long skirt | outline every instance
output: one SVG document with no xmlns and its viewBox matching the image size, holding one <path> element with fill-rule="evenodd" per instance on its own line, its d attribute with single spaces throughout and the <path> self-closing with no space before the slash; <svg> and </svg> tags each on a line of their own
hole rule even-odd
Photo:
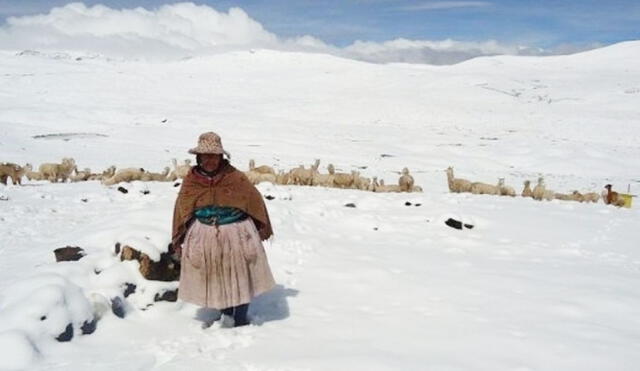
<svg viewBox="0 0 640 371">
<path fill-rule="evenodd" d="M 185 237 L 182 252 L 181 273 L 179 285 L 179 298 L 185 301 L 209 308 L 222 309 L 249 303 L 252 298 L 273 288 L 275 284 L 259 234 L 251 218 L 239 222 L 218 226 L 204 224 L 196 220 L 190 227 Z"/>
</svg>

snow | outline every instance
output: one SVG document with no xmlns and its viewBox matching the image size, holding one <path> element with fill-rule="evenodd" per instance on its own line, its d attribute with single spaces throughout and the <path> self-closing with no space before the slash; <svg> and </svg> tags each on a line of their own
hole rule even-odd
<svg viewBox="0 0 640 371">
<path fill-rule="evenodd" d="M 0 365 L 0 369 L 65 370 L 218 370 L 634 370 L 640 359 L 640 298 L 639 208 L 619 209 L 605 205 L 448 193 L 444 168 L 454 166 L 457 176 L 494 184 L 499 176 L 519 191 L 524 180 L 544 176 L 548 187 L 558 192 L 599 191 L 609 182 L 621 192 L 638 193 L 640 66 L 628 62 L 640 56 L 640 42 L 634 41 L 571 56 L 478 58 L 455 66 L 375 65 L 325 55 L 267 50 L 237 51 L 176 62 L 140 62 L 67 54 L 0 52 L 0 160 L 37 165 L 74 156 L 79 168 L 136 167 L 159 171 L 174 158 L 185 159 L 201 131 L 219 132 L 234 164 L 245 170 L 249 159 L 285 170 L 320 158 L 322 172 L 330 162 L 343 172 L 353 170 L 394 183 L 404 165 L 410 169 L 425 193 L 379 194 L 359 191 L 260 184 L 274 225 L 275 236 L 266 249 L 278 286 L 251 303 L 252 326 L 241 328 L 201 327 L 219 314 L 184 303 L 153 302 L 155 293 L 176 288 L 176 283 L 144 281 L 135 262 L 121 262 L 114 252 L 115 243 L 131 244 L 157 259 L 169 242 L 173 205 L 178 189 L 171 183 L 126 183 L 127 195 L 95 182 L 57 184 L 24 181 L 24 186 L 0 186 Z M 88 255 L 77 262 L 54 263 L 53 249 L 69 245 L 82 247 Z M 108 307 L 115 296 L 124 302 L 125 318 L 116 317 Z M 473 229 L 454 230 L 443 223 L 451 217 L 473 225 Z M 84 336 L 79 327 L 100 313 L 95 332 Z M 70 342 L 54 341 L 71 322 L 75 334 Z M 136 284 L 136 292 L 124 298 L 124 284 Z"/>
</svg>

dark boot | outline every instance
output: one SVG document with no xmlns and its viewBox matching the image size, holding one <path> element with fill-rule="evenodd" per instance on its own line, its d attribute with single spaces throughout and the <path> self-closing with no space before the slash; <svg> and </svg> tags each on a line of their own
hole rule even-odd
<svg viewBox="0 0 640 371">
<path fill-rule="evenodd" d="M 249 309 L 249 304 L 245 304 L 234 307 L 234 327 L 238 327 L 243 326 L 250 324 L 250 322 L 247 317 L 248 307 Z"/>
</svg>

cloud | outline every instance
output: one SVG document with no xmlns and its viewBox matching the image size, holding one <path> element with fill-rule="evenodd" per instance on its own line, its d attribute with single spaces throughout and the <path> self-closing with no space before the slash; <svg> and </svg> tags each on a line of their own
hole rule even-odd
<svg viewBox="0 0 640 371">
<path fill-rule="evenodd" d="M 437 1 L 433 2 L 429 2 L 413 5 L 398 8 L 402 10 L 413 11 L 423 11 L 440 10 L 460 8 L 483 7 L 491 6 L 493 3 L 482 1 Z"/>
<path fill-rule="evenodd" d="M 88 53 L 120 58 L 154 58 L 177 59 L 189 56 L 207 55 L 223 51 L 256 48 L 325 53 L 343 57 L 377 63 L 403 62 L 408 63 L 451 64 L 479 56 L 504 54 L 515 55 L 545 55 L 551 52 L 539 49 L 502 44 L 496 41 L 466 42 L 451 40 L 436 41 L 399 39 L 381 42 L 357 41 L 343 48 L 328 44 L 313 36 L 305 35 L 289 38 L 281 38 L 267 30 L 240 8 L 232 8 L 226 12 L 220 12 L 208 6 L 185 3 L 166 5 L 150 10 L 142 8 L 128 9 L 114 9 L 101 5 L 89 7 L 81 3 L 73 3 L 60 7 L 54 8 L 46 14 L 8 18 L 6 24 L 0 27 L 0 49 L 20 51 L 25 50 L 35 50 L 43 52 L 68 52 Z M 559 51 L 576 51 L 569 44 Z"/>
</svg>

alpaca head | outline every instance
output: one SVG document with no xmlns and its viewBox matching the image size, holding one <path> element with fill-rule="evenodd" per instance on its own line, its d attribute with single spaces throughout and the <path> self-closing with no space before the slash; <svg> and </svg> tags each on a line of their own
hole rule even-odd
<svg viewBox="0 0 640 371">
<path fill-rule="evenodd" d="M 24 167 L 25 171 L 31 172 L 33 169 L 32 165 L 30 163 L 26 163 Z"/>
<path fill-rule="evenodd" d="M 603 187 L 609 191 L 611 191 L 612 185 L 610 184 L 608 184 Z"/>
<path fill-rule="evenodd" d="M 529 180 L 525 180 L 524 182 L 524 186 L 526 187 L 530 187 L 530 182 Z"/>
<path fill-rule="evenodd" d="M 499 178 L 498 185 L 499 186 L 504 186 L 504 183 L 505 179 L 503 178 Z"/>
<path fill-rule="evenodd" d="M 402 171 L 402 175 L 409 175 L 409 169 L 406 167 L 404 167 Z"/>
<path fill-rule="evenodd" d="M 255 161 L 252 159 L 250 159 L 249 164 L 249 169 L 252 170 L 255 168 Z"/>
<path fill-rule="evenodd" d="M 335 169 L 333 164 L 329 164 L 327 167 L 329 174 L 333 175 L 335 173 Z"/>
</svg>

